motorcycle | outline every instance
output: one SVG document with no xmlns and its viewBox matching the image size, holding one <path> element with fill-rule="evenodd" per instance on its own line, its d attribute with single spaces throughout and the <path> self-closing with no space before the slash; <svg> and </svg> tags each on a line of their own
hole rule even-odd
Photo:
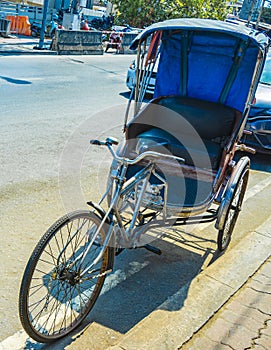
<svg viewBox="0 0 271 350">
<path fill-rule="evenodd" d="M 41 32 L 41 24 L 37 22 L 33 22 L 32 24 L 31 22 L 31 28 L 30 26 L 31 32 L 31 36 L 34 37 L 39 37 Z"/>
<path fill-rule="evenodd" d="M 49 38 L 53 38 L 57 29 L 63 29 L 63 26 L 57 22 L 57 16 L 55 16 L 49 24 L 49 25 L 46 26 L 44 34 L 45 34 L 45 37 Z M 31 25 L 30 29 L 31 31 L 31 36 L 34 37 L 40 37 L 42 27 L 41 23 L 34 21 Z"/>
</svg>

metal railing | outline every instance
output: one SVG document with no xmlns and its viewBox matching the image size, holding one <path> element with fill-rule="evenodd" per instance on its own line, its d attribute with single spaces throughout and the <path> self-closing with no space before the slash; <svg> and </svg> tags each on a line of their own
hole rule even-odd
<svg viewBox="0 0 271 350">
<path fill-rule="evenodd" d="M 31 22 L 36 21 L 40 22 L 42 21 L 43 11 L 43 7 L 34 6 L 30 6 L 21 4 L 17 4 L 5 1 L 1 1 L 0 4 L 0 18 L 4 18 L 7 16 L 28 16 L 29 21 Z M 47 14 L 47 20 L 51 22 L 52 16 L 56 11 L 57 10 L 51 9 L 50 9 Z"/>
<path fill-rule="evenodd" d="M 5 36 L 9 35 L 10 33 L 10 28 L 11 22 L 9 20 L 0 18 L 0 33 L 4 35 Z"/>
</svg>

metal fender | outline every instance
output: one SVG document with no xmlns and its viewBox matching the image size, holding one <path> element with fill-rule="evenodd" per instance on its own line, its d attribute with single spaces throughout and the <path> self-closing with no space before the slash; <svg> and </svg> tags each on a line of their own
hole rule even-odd
<svg viewBox="0 0 271 350">
<path fill-rule="evenodd" d="M 222 230 L 224 225 L 225 220 L 234 192 L 235 189 L 240 177 L 245 169 L 250 167 L 250 161 L 249 157 L 245 156 L 241 158 L 240 159 L 234 167 L 231 175 L 225 190 L 225 192 L 220 205 L 218 212 L 218 216 L 215 224 L 215 228 L 219 230 Z"/>
<path fill-rule="evenodd" d="M 87 204 L 93 208 L 95 209 L 96 213 L 100 218 L 102 221 L 106 214 L 106 212 L 101 206 L 94 202 L 90 201 L 88 201 Z M 107 218 L 106 222 L 110 224 L 110 220 L 111 219 Z"/>
</svg>

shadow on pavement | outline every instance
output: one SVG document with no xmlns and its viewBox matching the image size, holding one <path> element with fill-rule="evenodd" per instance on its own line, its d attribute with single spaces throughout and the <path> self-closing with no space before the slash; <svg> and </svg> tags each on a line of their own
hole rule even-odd
<svg viewBox="0 0 271 350">
<path fill-rule="evenodd" d="M 119 95 L 127 99 L 129 99 L 130 95 L 130 91 L 126 91 L 124 92 L 120 92 Z"/>
<path fill-rule="evenodd" d="M 181 289 L 183 289 L 183 297 L 178 303 L 163 307 L 164 310 L 171 311 L 179 310 L 184 304 L 190 284 L 195 277 L 200 273 L 207 256 L 216 254 L 210 247 L 216 242 L 195 235 L 194 233 L 185 233 L 181 229 L 172 228 L 163 234 L 163 239 L 159 239 L 154 242 L 155 246 L 162 250 L 162 255 L 156 255 L 143 249 L 129 250 L 124 251 L 120 256 L 116 257 L 114 271 L 127 276 L 127 278 L 121 281 L 118 285 L 99 297 L 96 306 L 86 319 L 86 322 L 96 322 L 106 327 L 121 333 L 126 333 L 138 323 L 172 296 Z M 128 272 L 136 266 L 143 267 L 133 274 Z"/>
<path fill-rule="evenodd" d="M 33 84 L 30 81 L 15 79 L 9 77 L 1 76 L 0 77 L 1 79 L 7 81 L 8 83 L 17 84 L 24 85 Z"/>
<path fill-rule="evenodd" d="M 271 172 L 271 154 L 263 154 L 257 153 L 254 155 L 250 155 L 251 163 L 251 169 L 260 171 Z"/>
<path fill-rule="evenodd" d="M 159 307 L 169 312 L 181 309 L 187 297 L 191 282 L 202 270 L 207 257 L 212 257 L 211 262 L 215 261 L 219 256 L 213 247 L 216 247 L 216 243 L 212 236 L 207 239 L 197 235 L 193 232 L 187 233 L 177 226 L 166 230 L 160 227 L 160 239 L 156 239 L 152 244 L 162 250 L 162 255 L 156 255 L 144 249 L 128 249 L 115 258 L 114 273 L 107 277 L 104 290 L 98 299 L 93 309 L 79 328 L 73 333 L 59 341 L 52 344 L 38 344 L 27 342 L 25 349 L 42 349 L 47 350 L 64 349 L 78 338 L 85 331 L 92 333 L 92 322 L 111 330 L 125 334 L 151 313 Z M 181 296 L 176 303 L 166 303 L 170 297 L 181 290 Z M 112 275 L 112 286 L 107 288 L 106 284 Z M 97 335 L 93 334 L 94 341 Z M 95 342 L 99 342 L 98 337 Z"/>
</svg>

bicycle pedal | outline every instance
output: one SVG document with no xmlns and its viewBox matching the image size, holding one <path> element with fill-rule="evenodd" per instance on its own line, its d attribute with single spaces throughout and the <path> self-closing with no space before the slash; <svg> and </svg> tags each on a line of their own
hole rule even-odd
<svg viewBox="0 0 271 350">
<path fill-rule="evenodd" d="M 146 249 L 147 249 L 147 250 L 152 252 L 158 255 L 161 255 L 162 253 L 162 251 L 158 248 L 148 244 L 145 245 L 141 247 Z"/>
</svg>

